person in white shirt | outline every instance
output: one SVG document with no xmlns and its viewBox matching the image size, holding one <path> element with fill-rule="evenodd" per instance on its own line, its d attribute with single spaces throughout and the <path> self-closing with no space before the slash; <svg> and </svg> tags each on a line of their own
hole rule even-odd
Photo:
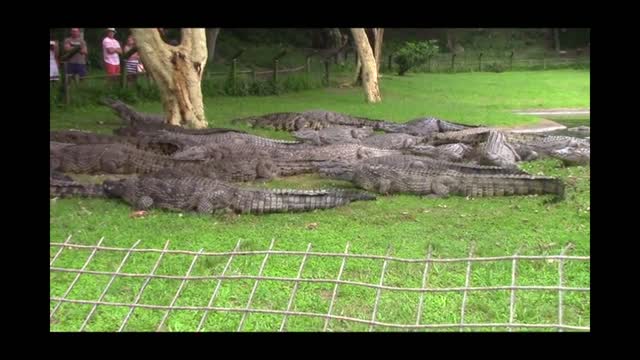
<svg viewBox="0 0 640 360">
<path fill-rule="evenodd" d="M 114 76 L 120 74 L 120 60 L 119 56 L 123 53 L 120 44 L 114 37 L 116 32 L 115 28 L 107 28 L 107 36 L 103 40 L 102 44 L 103 50 L 103 58 L 106 71 L 108 75 Z"/>
</svg>

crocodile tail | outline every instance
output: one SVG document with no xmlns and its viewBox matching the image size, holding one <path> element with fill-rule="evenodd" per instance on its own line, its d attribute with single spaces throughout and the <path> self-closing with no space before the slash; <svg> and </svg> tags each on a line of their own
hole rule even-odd
<svg viewBox="0 0 640 360">
<path fill-rule="evenodd" d="M 474 175 L 470 176 L 461 176 L 457 191 L 460 195 L 477 197 L 492 196 L 519 195 L 538 195 L 553 194 L 560 198 L 564 198 L 565 190 L 565 184 L 561 179 L 550 177 L 523 175 Z"/>
<path fill-rule="evenodd" d="M 50 181 L 50 198 L 57 197 L 62 198 L 79 196 L 80 197 L 106 197 L 101 184 L 91 184 L 79 183 L 63 175 L 63 177 L 51 178 Z"/>
<path fill-rule="evenodd" d="M 311 210 L 333 208 L 347 204 L 353 201 L 364 200 L 374 200 L 375 196 L 368 194 L 361 194 L 355 191 L 347 190 L 300 190 L 278 189 L 276 190 L 247 190 L 239 191 L 234 206 L 236 211 L 244 213 L 263 213 L 292 212 L 313 211 Z"/>
</svg>

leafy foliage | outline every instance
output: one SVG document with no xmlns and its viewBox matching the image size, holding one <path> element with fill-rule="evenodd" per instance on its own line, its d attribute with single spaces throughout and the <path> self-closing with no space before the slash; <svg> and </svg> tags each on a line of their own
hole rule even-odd
<svg viewBox="0 0 640 360">
<path fill-rule="evenodd" d="M 409 70 L 414 67 L 425 63 L 429 57 L 435 54 L 439 51 L 439 47 L 437 44 L 437 40 L 428 40 L 430 41 L 414 42 L 406 42 L 398 51 L 395 56 L 394 60 L 398 67 L 398 74 L 402 76 Z"/>
</svg>

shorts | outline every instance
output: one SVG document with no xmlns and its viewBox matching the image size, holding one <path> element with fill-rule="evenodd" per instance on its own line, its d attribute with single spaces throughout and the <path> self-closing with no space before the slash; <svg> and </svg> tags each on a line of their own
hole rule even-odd
<svg viewBox="0 0 640 360">
<path fill-rule="evenodd" d="M 86 64 L 71 63 L 67 63 L 67 74 L 72 75 L 78 74 L 81 78 L 87 75 Z"/>
<path fill-rule="evenodd" d="M 105 62 L 105 69 L 108 75 L 119 75 L 120 73 L 120 65 L 116 65 L 110 64 Z"/>
</svg>

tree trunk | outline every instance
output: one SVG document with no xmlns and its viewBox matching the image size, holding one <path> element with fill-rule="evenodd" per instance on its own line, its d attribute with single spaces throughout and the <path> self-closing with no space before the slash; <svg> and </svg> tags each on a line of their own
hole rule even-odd
<svg viewBox="0 0 640 360">
<path fill-rule="evenodd" d="M 372 47 L 370 45 L 366 34 L 364 28 L 352 28 L 351 30 L 354 40 L 354 44 L 357 50 L 360 61 L 362 65 L 362 79 L 366 102 L 375 103 L 382 101 L 379 88 L 377 67 L 373 53 Z"/>
<path fill-rule="evenodd" d="M 446 46 L 449 51 L 453 53 L 455 48 L 455 40 L 453 35 L 451 29 L 445 29 L 446 35 Z"/>
<path fill-rule="evenodd" d="M 356 68 L 354 82 L 353 81 L 354 86 L 358 86 L 362 85 L 362 64 L 359 56 L 358 56 L 356 64 Z"/>
<path fill-rule="evenodd" d="M 209 28 L 208 27 L 206 36 L 207 40 L 208 58 L 208 63 L 212 63 L 214 59 L 215 49 L 217 39 L 220 29 L 221 28 Z"/>
<path fill-rule="evenodd" d="M 339 28 L 329 28 L 324 30 L 327 35 L 328 40 L 327 44 L 327 48 L 335 49 L 343 47 L 343 38 Z M 337 52 L 335 56 L 335 64 L 344 64 L 344 57 L 341 52 Z"/>
<path fill-rule="evenodd" d="M 146 69 L 152 76 L 159 89 L 168 124 L 197 128 L 203 128 L 208 126 L 204 113 L 201 85 L 202 77 L 207 60 L 207 53 L 205 28 L 194 29 L 188 28 L 182 29 L 182 42 L 176 46 L 170 46 L 163 41 L 158 30 L 149 28 L 132 28 L 132 32 L 135 37 L 141 59 Z"/>
<path fill-rule="evenodd" d="M 382 48 L 383 40 L 384 28 L 376 28 L 375 30 L 374 28 L 375 40 L 375 45 L 373 49 L 376 62 L 378 71 L 380 71 L 381 66 L 382 54 Z"/>
<path fill-rule="evenodd" d="M 553 28 L 553 32 L 554 44 L 555 51 L 559 52 L 561 50 L 560 46 L 559 29 L 557 28 Z"/>
</svg>

